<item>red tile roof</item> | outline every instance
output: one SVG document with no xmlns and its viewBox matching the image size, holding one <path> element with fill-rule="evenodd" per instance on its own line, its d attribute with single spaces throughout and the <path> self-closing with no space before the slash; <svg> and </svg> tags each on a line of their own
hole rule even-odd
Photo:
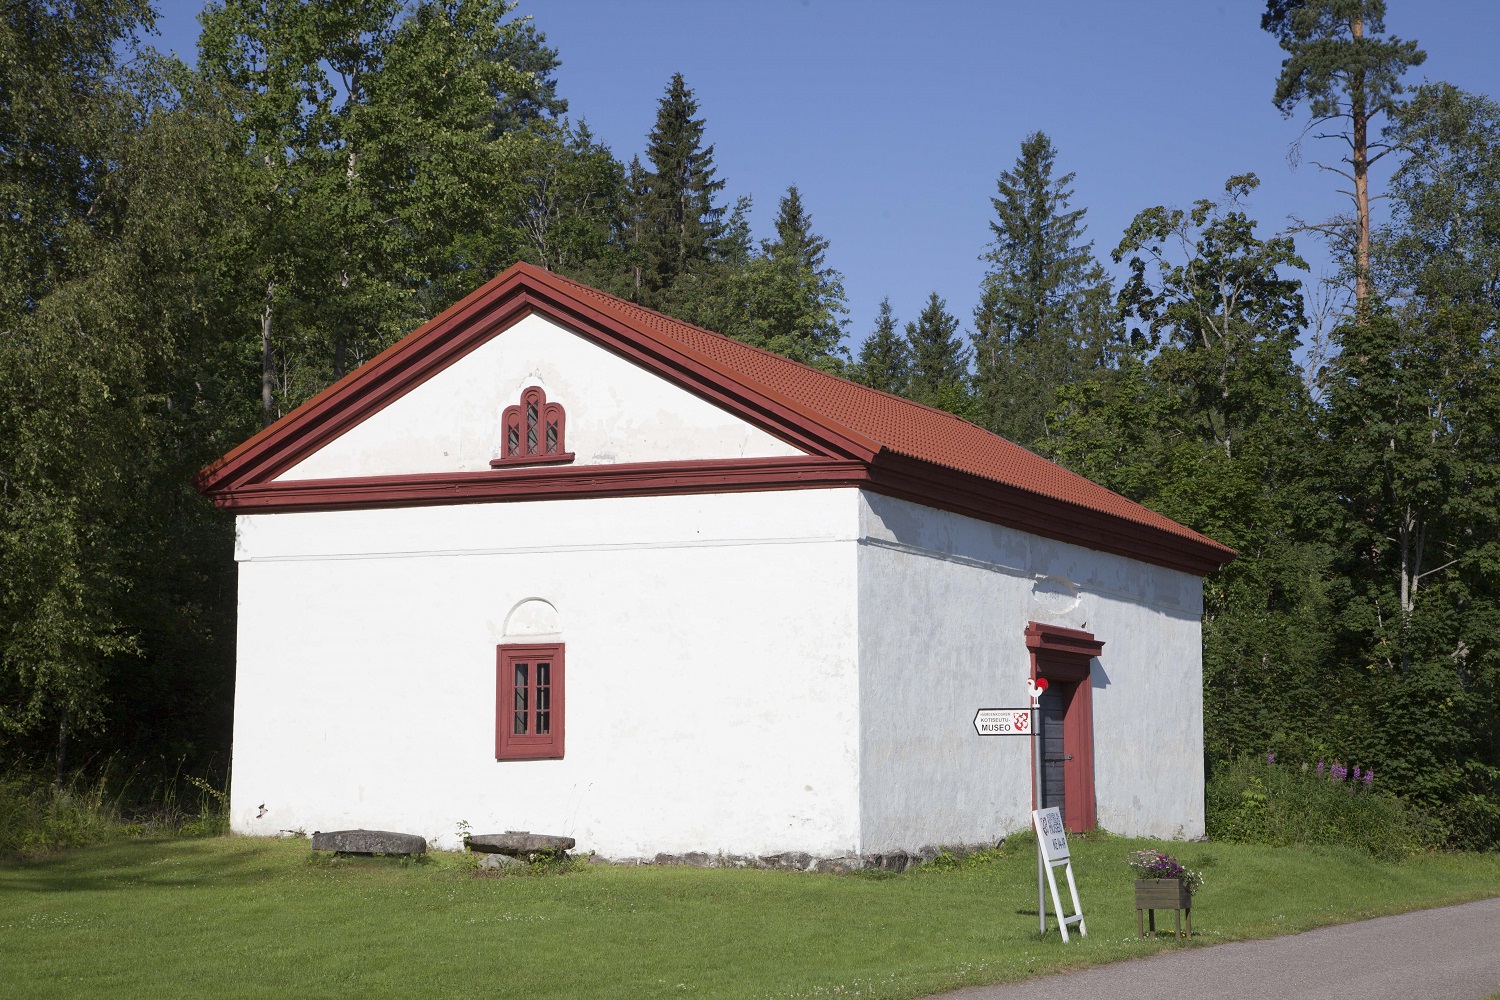
<svg viewBox="0 0 1500 1000">
<path fill-rule="evenodd" d="M 557 285 L 644 334 L 668 340 L 709 361 L 724 374 L 790 400 L 819 421 L 861 435 L 895 453 L 1007 485 L 1031 493 L 1158 530 L 1221 550 L 1223 563 L 1232 559 L 1234 550 L 1060 466 L 1008 440 L 949 413 L 854 383 L 708 330 L 685 323 L 570 279 L 524 265 L 518 265 L 549 283 Z"/>
</svg>

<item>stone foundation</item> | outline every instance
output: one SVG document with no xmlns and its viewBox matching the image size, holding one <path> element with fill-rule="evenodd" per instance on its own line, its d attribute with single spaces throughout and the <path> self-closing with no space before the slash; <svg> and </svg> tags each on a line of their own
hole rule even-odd
<svg viewBox="0 0 1500 1000">
<path fill-rule="evenodd" d="M 720 868 L 751 868 L 761 870 L 804 871 L 843 874 L 869 869 L 902 872 L 935 858 L 944 851 L 961 856 L 997 846 L 1002 842 L 966 845 L 925 846 L 914 851 L 897 851 L 865 855 L 819 857 L 803 852 L 790 852 L 761 856 L 749 856 L 692 852 L 681 854 L 660 853 L 650 858 L 628 858 L 608 859 L 595 856 L 594 860 L 603 863 Z"/>
</svg>

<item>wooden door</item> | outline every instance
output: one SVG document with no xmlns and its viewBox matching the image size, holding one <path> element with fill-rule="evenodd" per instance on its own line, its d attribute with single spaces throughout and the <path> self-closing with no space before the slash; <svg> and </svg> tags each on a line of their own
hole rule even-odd
<svg viewBox="0 0 1500 1000">
<path fill-rule="evenodd" d="M 1042 780 L 1040 809 L 1058 807 L 1065 825 L 1068 817 L 1066 788 L 1068 768 L 1064 765 L 1073 758 L 1067 753 L 1065 726 L 1070 690 L 1068 685 L 1057 683 L 1044 692 L 1039 701 L 1042 750 Z"/>
</svg>

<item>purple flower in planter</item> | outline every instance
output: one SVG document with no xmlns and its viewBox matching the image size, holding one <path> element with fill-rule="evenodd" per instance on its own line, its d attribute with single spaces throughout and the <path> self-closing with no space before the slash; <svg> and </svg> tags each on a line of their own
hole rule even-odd
<svg viewBox="0 0 1500 1000">
<path fill-rule="evenodd" d="M 1362 779 L 1364 784 L 1367 788 L 1372 786 L 1374 778 L 1374 773 L 1373 769 L 1367 769 Z"/>
<path fill-rule="evenodd" d="M 1324 773 L 1325 765 L 1323 761 L 1319 760 L 1316 767 L 1316 772 L 1317 776 L 1321 777 Z"/>
<path fill-rule="evenodd" d="M 1348 769 L 1340 763 L 1336 762 L 1330 766 L 1330 773 L 1331 777 L 1334 782 L 1341 782 L 1347 777 Z"/>
<path fill-rule="evenodd" d="M 1274 751 L 1267 753 L 1267 764 L 1274 764 L 1276 760 L 1276 756 Z"/>
<path fill-rule="evenodd" d="M 1361 780 L 1361 770 L 1359 766 L 1355 766 L 1352 772 L 1353 781 L 1357 781 Z"/>
</svg>

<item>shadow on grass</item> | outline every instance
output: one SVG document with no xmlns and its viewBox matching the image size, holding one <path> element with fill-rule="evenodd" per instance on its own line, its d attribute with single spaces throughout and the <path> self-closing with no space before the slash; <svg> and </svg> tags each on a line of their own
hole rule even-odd
<svg viewBox="0 0 1500 1000">
<path fill-rule="evenodd" d="M 143 837 L 69 850 L 45 858 L 0 862 L 0 897 L 8 894 L 122 890 L 144 887 L 233 886 L 253 885 L 273 877 L 272 865 L 284 866 L 284 845 L 269 851 L 266 842 L 235 838 Z"/>
</svg>

